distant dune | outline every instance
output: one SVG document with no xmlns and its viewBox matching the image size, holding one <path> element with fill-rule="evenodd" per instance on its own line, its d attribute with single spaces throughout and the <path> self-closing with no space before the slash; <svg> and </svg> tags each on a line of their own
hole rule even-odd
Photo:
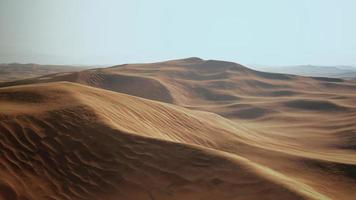
<svg viewBox="0 0 356 200">
<path fill-rule="evenodd" d="M 78 71 L 89 68 L 89 67 L 82 66 L 78 66 L 56 65 L 47 65 L 29 64 L 25 64 L 11 63 L 9 64 L 0 64 L 0 82 L 12 81 L 21 79 L 32 78 L 49 74 L 57 73 L 62 72 L 69 72 Z"/>
<path fill-rule="evenodd" d="M 145 199 L 149 200 L 186 199 L 205 199 L 218 200 L 297 199 L 354 200 L 354 189 L 356 185 L 356 82 L 332 78 L 318 78 L 259 72 L 231 62 L 189 58 L 178 60 L 145 64 L 128 64 L 99 69 L 92 69 L 68 73 L 60 73 L 11 82 L 0 83 L 0 148 L 4 150 L 0 155 L 0 199 Z"/>
<path fill-rule="evenodd" d="M 356 78 L 356 67 L 348 66 L 323 66 L 307 65 L 285 66 L 265 66 L 251 65 L 252 68 L 263 71 L 270 72 L 279 73 L 292 74 L 306 76 L 321 77 L 325 77 L 340 78 L 350 80 L 355 80 Z"/>
</svg>

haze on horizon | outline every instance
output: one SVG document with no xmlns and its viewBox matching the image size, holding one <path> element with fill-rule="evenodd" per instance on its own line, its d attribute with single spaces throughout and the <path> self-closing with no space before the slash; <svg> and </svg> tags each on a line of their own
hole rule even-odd
<svg viewBox="0 0 356 200">
<path fill-rule="evenodd" d="M 280 0 L 260 1 L 256 0 L 244 1 L 240 0 L 232 1 L 190 1 L 186 0 L 172 1 L 157 0 L 149 1 L 138 0 L 126 1 L 107 0 L 103 1 L 87 0 L 64 0 L 58 1 L 38 0 L 34 1 L 26 0 L 0 0 L 0 63 L 15 62 L 49 64 L 113 64 L 139 62 L 148 62 L 195 56 L 207 59 L 217 59 L 233 61 L 246 64 L 283 65 L 300 65 L 304 64 L 321 65 L 356 65 L 356 29 L 354 25 L 356 1 L 350 0 Z"/>
</svg>

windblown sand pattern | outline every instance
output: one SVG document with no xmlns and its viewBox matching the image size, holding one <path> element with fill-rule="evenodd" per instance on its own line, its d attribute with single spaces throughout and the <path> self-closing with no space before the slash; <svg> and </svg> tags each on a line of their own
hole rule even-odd
<svg viewBox="0 0 356 200">
<path fill-rule="evenodd" d="M 340 79 L 316 78 L 258 72 L 249 69 L 235 63 L 195 58 L 147 64 L 133 64 L 52 75 L 0 84 L 0 199 L 8 200 L 67 199 L 109 199 L 148 200 L 205 199 L 218 200 L 297 199 L 353 200 L 356 186 L 356 83 Z"/>
</svg>

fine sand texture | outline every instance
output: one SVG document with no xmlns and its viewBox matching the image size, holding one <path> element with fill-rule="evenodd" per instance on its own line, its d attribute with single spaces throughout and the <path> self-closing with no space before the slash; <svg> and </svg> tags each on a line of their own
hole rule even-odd
<svg viewBox="0 0 356 200">
<path fill-rule="evenodd" d="M 218 200 L 296 199 L 355 200 L 356 172 L 356 82 L 339 79 L 318 77 L 316 78 L 259 72 L 231 62 L 190 58 L 157 63 L 120 65 L 114 67 L 51 75 L 0 84 L 0 199 L 104 199 L 145 199 L 149 200 L 204 199 Z"/>
</svg>

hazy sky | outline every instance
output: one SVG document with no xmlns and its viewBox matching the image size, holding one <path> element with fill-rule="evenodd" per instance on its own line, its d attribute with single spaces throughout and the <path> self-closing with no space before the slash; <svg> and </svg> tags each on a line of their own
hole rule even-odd
<svg viewBox="0 0 356 200">
<path fill-rule="evenodd" d="M 246 64 L 288 65 L 301 64 L 334 65 L 356 65 L 356 0 L 205 0 L 49 0 L 0 0 L 0 62 L 26 62 L 61 64 L 115 64 L 131 62 L 147 62 L 186 57 L 197 56 L 206 59 L 218 59 L 234 61 Z"/>
</svg>

